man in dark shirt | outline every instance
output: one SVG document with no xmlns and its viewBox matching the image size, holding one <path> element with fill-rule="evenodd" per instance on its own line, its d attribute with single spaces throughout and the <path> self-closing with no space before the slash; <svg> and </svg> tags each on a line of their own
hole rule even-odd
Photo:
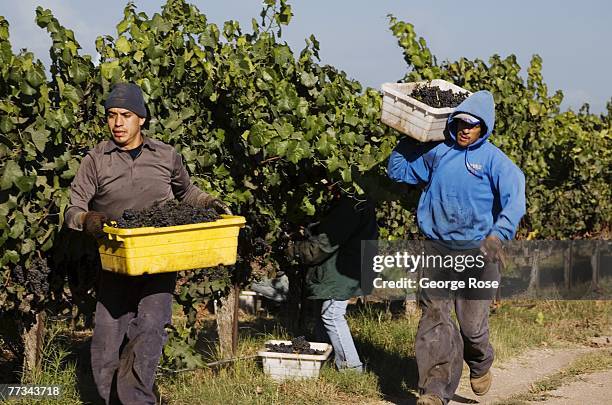
<svg viewBox="0 0 612 405">
<path fill-rule="evenodd" d="M 231 214 L 223 202 L 200 190 L 192 183 L 179 155 L 173 147 L 162 142 L 143 136 L 141 130 L 147 115 L 141 89 L 136 84 L 120 83 L 114 87 L 105 103 L 107 122 L 113 138 L 100 143 L 85 156 L 71 186 L 70 203 L 65 213 L 65 221 L 68 227 L 95 235 L 101 233 L 104 222 L 118 219 L 126 209 L 140 209 L 175 198 L 193 205 L 214 208 L 221 213 Z M 94 332 L 91 345 L 92 370 L 98 391 L 107 404 L 114 401 L 113 383 L 116 383 L 116 393 L 122 404 L 156 404 L 153 389 L 155 373 L 167 337 L 165 326 L 171 322 L 172 295 L 175 287 L 176 273 L 167 273 L 131 277 L 103 271 L 100 277 Z"/>
<path fill-rule="evenodd" d="M 320 315 L 316 320 L 315 332 L 317 340 L 330 342 L 334 351 L 336 368 L 341 371 L 350 370 L 357 372 L 363 372 L 363 365 L 356 348 L 345 316 L 349 299 L 362 294 L 367 285 L 361 285 L 361 276 L 362 262 L 372 263 L 365 255 L 370 253 L 362 248 L 362 242 L 378 239 L 378 230 L 374 203 L 368 199 L 357 200 L 347 196 L 342 196 L 338 193 L 334 198 L 331 209 L 317 222 L 307 227 L 307 238 L 289 245 L 286 251 L 287 256 L 308 268 L 305 278 L 308 299 L 317 300 L 320 308 Z M 330 187 L 330 191 L 334 194 L 334 188 Z"/>
</svg>

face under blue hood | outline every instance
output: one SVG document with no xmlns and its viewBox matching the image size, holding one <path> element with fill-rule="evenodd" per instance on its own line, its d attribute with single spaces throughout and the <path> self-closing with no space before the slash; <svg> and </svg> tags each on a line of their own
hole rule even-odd
<svg viewBox="0 0 612 405">
<path fill-rule="evenodd" d="M 486 133 L 479 138 L 475 143 L 469 146 L 469 149 L 476 147 L 487 140 L 493 130 L 495 122 L 495 112 L 493 95 L 488 90 L 482 90 L 474 93 L 460 104 L 456 108 L 454 112 L 450 114 L 448 120 L 449 134 L 456 143 L 456 136 L 452 122 L 455 116 L 460 113 L 467 113 L 480 119 L 485 123 Z"/>
</svg>

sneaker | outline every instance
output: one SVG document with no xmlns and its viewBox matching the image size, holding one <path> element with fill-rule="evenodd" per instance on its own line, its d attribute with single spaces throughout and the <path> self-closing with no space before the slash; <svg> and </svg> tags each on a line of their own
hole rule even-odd
<svg viewBox="0 0 612 405">
<path fill-rule="evenodd" d="M 364 372 L 364 366 L 362 365 L 358 365 L 360 366 L 352 367 L 348 367 L 338 368 L 337 371 L 341 373 L 358 373 L 360 374 Z"/>
<path fill-rule="evenodd" d="M 470 377 L 470 382 L 472 390 L 477 396 L 481 396 L 486 394 L 489 390 L 491 386 L 492 380 L 492 375 L 489 369 L 483 376 L 477 377 Z"/>
<path fill-rule="evenodd" d="M 416 405 L 443 405 L 443 401 L 437 396 L 433 394 L 425 394 L 420 396 L 416 403 Z"/>
</svg>

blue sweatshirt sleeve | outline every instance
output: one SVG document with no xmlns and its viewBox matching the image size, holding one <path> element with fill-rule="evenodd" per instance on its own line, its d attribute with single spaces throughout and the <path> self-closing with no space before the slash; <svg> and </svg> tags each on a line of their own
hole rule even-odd
<svg viewBox="0 0 612 405">
<path fill-rule="evenodd" d="M 402 182 L 410 184 L 416 184 L 427 183 L 429 180 L 430 170 L 423 156 L 426 150 L 408 139 L 403 139 L 398 144 L 390 156 L 388 166 L 388 176 L 393 180 L 397 182 Z"/>
<path fill-rule="evenodd" d="M 493 168 L 493 179 L 495 190 L 499 195 L 499 200 L 501 205 L 501 209 L 489 234 L 496 236 L 502 240 L 509 240 L 513 239 L 517 230 L 520 220 L 526 211 L 525 188 L 525 177 L 521 170 L 508 159 L 504 163 Z"/>
</svg>

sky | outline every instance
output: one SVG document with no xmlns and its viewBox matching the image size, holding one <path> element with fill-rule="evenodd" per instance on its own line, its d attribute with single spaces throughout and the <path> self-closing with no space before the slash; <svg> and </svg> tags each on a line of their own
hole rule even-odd
<svg viewBox="0 0 612 405">
<path fill-rule="evenodd" d="M 363 85 L 379 89 L 381 84 L 402 79 L 407 70 L 401 51 L 389 29 L 387 15 L 391 13 L 400 20 L 412 23 L 418 35 L 423 36 L 437 59 L 454 61 L 461 57 L 488 59 L 493 53 L 505 57 L 513 53 L 525 71 L 533 54 L 539 54 L 543 59 L 543 75 L 551 95 L 559 88 L 565 94 L 562 109 L 578 109 L 585 102 L 590 104 L 591 112 L 600 113 L 606 110 L 606 103 L 612 98 L 612 76 L 609 72 L 612 61 L 610 42 L 612 38 L 612 0 L 515 0 L 511 1 L 467 0 L 460 2 L 448 0 L 289 0 L 294 16 L 289 26 L 283 29 L 283 38 L 297 54 L 304 46 L 304 39 L 314 34 L 320 44 L 321 61 L 345 71 L 349 77 L 360 81 Z M 0 0 L 0 12 L 10 23 L 11 42 L 14 50 L 25 48 L 31 51 L 48 66 L 50 37 L 34 23 L 35 10 L 38 5 L 51 9 L 64 26 L 73 29 L 84 53 L 95 55 L 95 38 L 100 35 L 116 35 L 116 24 L 121 20 L 126 0 Z M 220 24 L 231 19 L 240 22 L 244 32 L 250 30 L 252 17 L 257 19 L 263 3 L 257 0 L 188 0 L 207 16 L 208 21 Z M 137 9 L 151 15 L 159 11 L 166 0 L 134 0 Z"/>
</svg>

